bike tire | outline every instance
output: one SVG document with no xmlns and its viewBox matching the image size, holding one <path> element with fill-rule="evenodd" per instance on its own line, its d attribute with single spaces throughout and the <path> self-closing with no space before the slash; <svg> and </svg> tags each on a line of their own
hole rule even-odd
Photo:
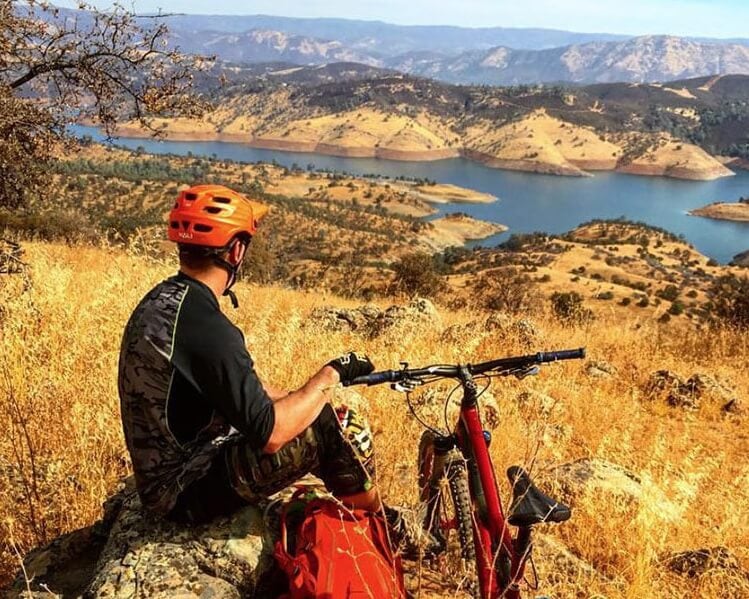
<svg viewBox="0 0 749 599">
<path fill-rule="evenodd" d="M 465 463 L 462 457 L 449 460 L 446 466 L 447 479 L 451 494 L 457 522 L 459 540 L 461 548 L 461 556 L 465 563 L 467 576 L 467 589 L 474 599 L 482 599 L 478 575 L 478 566 L 476 558 L 476 549 L 474 535 L 473 510 L 469 487 L 468 475 Z"/>
<path fill-rule="evenodd" d="M 473 534 L 473 511 L 465 460 L 456 449 L 455 454 L 447 456 L 443 469 L 452 505 L 460 547 L 460 555 L 466 567 L 466 588 L 474 599 L 482 599 L 478 579 L 475 540 Z M 442 490 L 430 488 L 429 482 L 432 477 L 434 458 L 434 434 L 430 431 L 425 431 L 422 435 L 419 446 L 419 481 L 420 499 L 425 506 L 424 527 L 446 543 L 448 535 L 442 528 L 439 516 L 443 508 Z"/>
</svg>

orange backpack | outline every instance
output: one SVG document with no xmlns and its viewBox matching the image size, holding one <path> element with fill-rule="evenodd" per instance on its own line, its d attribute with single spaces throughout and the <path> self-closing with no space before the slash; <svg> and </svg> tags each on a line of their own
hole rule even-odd
<svg viewBox="0 0 749 599">
<path fill-rule="evenodd" d="M 289 592 L 285 599 L 403 599 L 405 595 L 402 564 L 399 556 L 395 555 L 391 548 L 384 519 L 377 514 L 361 510 L 350 510 L 331 500 L 317 498 L 308 501 L 301 511 L 297 502 L 297 513 L 301 512 L 302 519 L 290 544 L 288 536 L 289 518 L 294 509 L 294 501 L 286 506 L 281 521 L 281 539 L 276 544 L 274 556 L 289 580 Z"/>
</svg>

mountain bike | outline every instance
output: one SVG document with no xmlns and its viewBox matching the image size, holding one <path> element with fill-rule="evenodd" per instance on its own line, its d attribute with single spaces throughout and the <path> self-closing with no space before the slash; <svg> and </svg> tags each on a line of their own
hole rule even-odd
<svg viewBox="0 0 749 599">
<path fill-rule="evenodd" d="M 506 471 L 513 492 L 509 510 L 504 510 L 489 450 L 492 433 L 483 429 L 478 408 L 479 397 L 490 386 L 492 377 L 513 376 L 521 379 L 538 373 L 540 365 L 563 360 L 585 358 L 585 349 L 581 348 L 499 359 L 476 364 L 454 365 L 439 364 L 412 369 L 404 362 L 399 370 L 387 370 L 356 378 L 349 385 L 374 385 L 390 383 L 393 389 L 408 394 L 422 385 L 445 379 L 455 379 L 463 393 L 458 422 L 451 427 L 447 416 L 452 392 L 445 401 L 445 430 L 436 429 L 419 418 L 409 398 L 408 403 L 413 414 L 426 429 L 421 437 L 418 456 L 420 500 L 424 508 L 424 528 L 430 531 L 440 543 L 443 552 L 451 529 L 457 531 L 461 552 L 470 579 L 469 589 L 475 599 L 519 599 L 527 563 L 532 563 L 532 527 L 540 523 L 559 523 L 571 518 L 570 508 L 551 498 L 534 485 L 528 473 L 521 466 L 512 466 Z M 536 581 L 526 581 L 531 588 L 537 588 Z M 487 381 L 480 391 L 476 381 Z"/>
</svg>

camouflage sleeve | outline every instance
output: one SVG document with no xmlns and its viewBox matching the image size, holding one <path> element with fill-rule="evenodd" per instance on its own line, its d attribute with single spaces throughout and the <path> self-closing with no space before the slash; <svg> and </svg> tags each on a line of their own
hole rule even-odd
<svg viewBox="0 0 749 599">
<path fill-rule="evenodd" d="M 242 334 L 219 311 L 210 315 L 203 311 L 196 313 L 196 318 L 192 318 L 190 306 L 187 302 L 182 309 L 175 330 L 174 351 L 171 362 L 213 405 L 229 424 L 242 433 L 252 447 L 261 449 L 266 445 L 275 424 L 275 414 L 272 401 L 266 392 L 254 369 L 253 362 L 244 344 Z"/>
</svg>

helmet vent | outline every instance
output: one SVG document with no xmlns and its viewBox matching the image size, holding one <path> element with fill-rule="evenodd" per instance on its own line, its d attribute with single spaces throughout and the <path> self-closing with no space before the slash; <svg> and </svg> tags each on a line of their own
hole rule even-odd
<svg viewBox="0 0 749 599">
<path fill-rule="evenodd" d="M 177 221 L 171 221 L 170 223 L 170 227 L 173 229 L 178 229 L 179 227 L 179 225 Z"/>
<path fill-rule="evenodd" d="M 185 193 L 184 198 L 188 201 L 193 201 L 197 199 L 197 195 L 196 193 L 188 192 L 189 193 Z"/>
<path fill-rule="evenodd" d="M 205 233 L 206 233 L 210 232 L 213 228 L 213 227 L 199 223 L 194 225 L 194 230 L 198 232 Z"/>
<path fill-rule="evenodd" d="M 183 229 L 187 230 L 189 227 L 190 222 L 188 221 L 181 221 L 181 222 Z"/>
<path fill-rule="evenodd" d="M 222 197 L 214 197 L 213 200 L 214 202 L 224 204 L 228 204 L 232 203 L 230 198 Z"/>
<path fill-rule="evenodd" d="M 222 212 L 222 208 L 213 206 L 209 206 L 204 208 L 204 212 L 205 211 L 212 214 L 218 214 Z"/>
</svg>

